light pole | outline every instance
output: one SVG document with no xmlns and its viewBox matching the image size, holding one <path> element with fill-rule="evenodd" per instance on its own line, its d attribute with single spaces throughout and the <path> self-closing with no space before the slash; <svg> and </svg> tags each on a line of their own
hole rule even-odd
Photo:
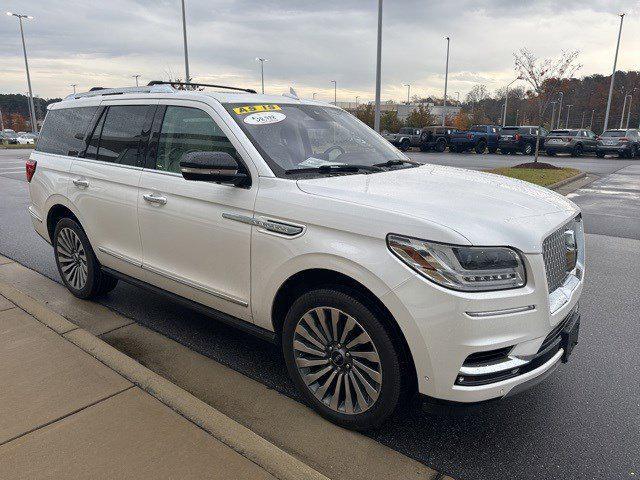
<svg viewBox="0 0 640 480">
<path fill-rule="evenodd" d="M 6 12 L 7 15 L 16 17 L 19 21 L 20 30 L 22 42 L 25 65 L 28 86 L 29 96 L 29 101 L 30 117 L 32 132 L 35 133 L 37 132 L 37 125 L 35 115 L 35 110 L 32 91 L 28 62 L 23 27 L 23 19 L 32 19 L 35 17 L 28 15 L 9 12 Z"/>
<path fill-rule="evenodd" d="M 450 37 L 445 37 L 447 44 L 446 55 L 445 76 L 444 99 L 443 103 L 442 122 L 442 126 L 445 126 L 446 120 L 446 106 L 447 98 L 448 76 L 449 57 L 450 43 Z"/>
<path fill-rule="evenodd" d="M 568 104 L 570 105 L 567 105 L 567 113 L 566 117 L 565 128 L 569 129 L 569 122 L 570 110 L 573 105 L 572 104 Z"/>
<path fill-rule="evenodd" d="M 190 83 L 189 63 L 188 56 L 187 30 L 186 23 L 186 13 L 185 0 L 181 0 L 182 11 L 183 33 L 184 50 L 185 68 L 185 83 Z"/>
<path fill-rule="evenodd" d="M 595 109 L 592 109 L 592 113 L 590 123 L 589 129 L 592 130 L 593 128 L 593 124 L 595 112 Z"/>
<path fill-rule="evenodd" d="M 561 120 L 562 106 L 564 94 L 563 92 L 559 92 L 560 97 L 559 102 L 559 106 L 557 122 L 557 128 L 560 129 L 561 124 Z"/>
<path fill-rule="evenodd" d="M 613 69 L 608 97 L 603 131 L 607 130 L 610 112 L 614 84 L 617 61 L 620 43 L 623 23 L 625 13 L 619 14 L 620 18 L 619 32 L 617 42 L 614 59 Z"/>
<path fill-rule="evenodd" d="M 135 79 L 136 87 L 140 86 L 139 85 L 139 80 L 138 80 L 141 75 L 137 74 L 133 75 L 130 77 Z"/>
<path fill-rule="evenodd" d="M 2 112 L 1 107 L 0 109 L 0 132 L 4 131 L 4 124 Z M 1 139 L 0 141 L 1 143 Z"/>
<path fill-rule="evenodd" d="M 73 89 L 73 93 L 74 95 L 76 94 L 76 90 L 77 84 L 70 84 L 69 87 L 70 85 Z"/>
<path fill-rule="evenodd" d="M 337 105 L 337 84 L 336 80 L 331 80 L 331 84 L 332 82 L 334 86 L 334 105 L 338 106 Z"/>
<path fill-rule="evenodd" d="M 256 61 L 259 61 L 261 65 L 261 93 L 263 94 L 265 93 L 264 84 L 264 63 L 269 60 L 266 58 L 256 57 Z"/>
<path fill-rule="evenodd" d="M 582 118 L 581 123 L 581 127 L 579 128 L 583 129 L 584 127 L 584 122 L 586 113 L 587 112 L 583 110 Z"/>
<path fill-rule="evenodd" d="M 518 125 L 519 109 L 516 109 L 516 114 L 515 125 L 518 126 Z"/>
<path fill-rule="evenodd" d="M 516 78 L 506 86 L 505 99 L 503 117 L 503 127 L 506 126 L 506 117 L 507 109 L 508 97 L 509 87 L 518 80 L 520 78 Z"/>
<path fill-rule="evenodd" d="M 410 94 L 411 84 L 403 84 L 403 86 L 407 87 L 407 105 L 409 105 L 410 101 Z"/>
<path fill-rule="evenodd" d="M 317 92 L 313 92 L 312 96 L 312 100 L 313 99 L 315 100 L 316 98 Z"/>
<path fill-rule="evenodd" d="M 358 102 L 359 96 L 356 96 L 355 99 L 355 108 L 357 111 L 358 107 Z"/>
<path fill-rule="evenodd" d="M 629 127 L 630 116 L 632 101 L 632 96 L 630 95 L 629 105 L 627 113 L 627 118 L 625 128 L 628 129 Z"/>
<path fill-rule="evenodd" d="M 456 92 L 458 91 L 454 92 L 456 94 L 457 98 L 457 101 L 459 104 L 460 100 L 460 92 Z"/>
<path fill-rule="evenodd" d="M 628 98 L 632 99 L 632 95 L 630 94 L 625 95 L 625 96 L 622 110 L 620 124 L 619 128 L 622 129 L 623 127 L 624 120 L 624 116 L 627 104 L 627 98 Z M 629 109 L 630 111 L 630 107 L 629 105 Z"/>
<path fill-rule="evenodd" d="M 381 83 L 381 57 L 382 35 L 382 22 L 383 0 L 378 0 L 378 15 L 377 36 L 376 71 L 375 101 L 374 126 L 375 131 L 380 133 L 380 105 Z"/>
<path fill-rule="evenodd" d="M 556 106 L 557 102 L 553 101 L 549 103 L 553 104 L 552 105 L 551 127 L 551 131 L 552 130 L 554 129 L 555 121 L 555 114 Z"/>
</svg>

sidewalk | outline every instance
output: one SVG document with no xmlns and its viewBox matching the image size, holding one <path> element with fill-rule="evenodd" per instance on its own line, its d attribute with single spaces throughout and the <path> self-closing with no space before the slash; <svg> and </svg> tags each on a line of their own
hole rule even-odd
<svg viewBox="0 0 640 480">
<path fill-rule="evenodd" d="M 6 283 L 0 282 L 0 478 L 5 479 L 189 479 L 327 479 L 319 473 L 244 427 L 128 358 L 97 338 Z M 0 265 L 10 262 L 0 255 Z"/>
</svg>

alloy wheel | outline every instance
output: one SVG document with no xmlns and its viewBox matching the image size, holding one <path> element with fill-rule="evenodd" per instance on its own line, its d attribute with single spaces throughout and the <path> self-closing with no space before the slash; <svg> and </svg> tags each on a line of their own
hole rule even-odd
<svg viewBox="0 0 640 480">
<path fill-rule="evenodd" d="M 57 238 L 56 249 L 56 253 L 62 274 L 67 283 L 77 290 L 81 290 L 86 286 L 88 275 L 88 264 L 86 252 L 79 237 L 75 231 L 70 228 L 66 227 L 60 230 Z"/>
<path fill-rule="evenodd" d="M 380 357 L 371 337 L 358 321 L 341 310 L 331 307 L 320 307 L 310 310 L 299 319 L 296 325 L 293 338 L 293 348 L 296 366 L 303 381 L 317 399 L 335 412 L 350 415 L 362 413 L 372 407 L 380 395 L 382 384 L 382 367 Z"/>
</svg>

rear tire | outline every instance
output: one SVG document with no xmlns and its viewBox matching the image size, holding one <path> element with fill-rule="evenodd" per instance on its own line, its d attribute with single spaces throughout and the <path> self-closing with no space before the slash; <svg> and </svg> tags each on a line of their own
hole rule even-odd
<svg viewBox="0 0 640 480">
<path fill-rule="evenodd" d="M 87 237 L 81 226 L 74 220 L 70 218 L 62 218 L 56 225 L 53 238 L 53 244 L 56 262 L 60 276 L 68 290 L 75 296 L 82 299 L 89 299 L 113 290 L 117 284 L 117 279 L 103 272 Z"/>
<path fill-rule="evenodd" d="M 555 157 L 556 156 L 556 152 L 552 150 L 548 150 L 547 149 L 546 154 L 551 157 Z"/>
<path fill-rule="evenodd" d="M 492 147 L 494 148 L 489 148 L 488 151 L 490 154 L 496 154 L 497 150 L 498 150 L 497 147 Z"/>
<path fill-rule="evenodd" d="M 409 150 L 411 146 L 411 144 L 410 140 L 405 138 L 400 144 L 400 150 L 404 152 Z"/>
<path fill-rule="evenodd" d="M 439 138 L 441 139 L 438 139 L 435 145 L 435 151 L 439 152 L 440 153 L 444 152 L 447 147 L 447 141 L 443 138 Z"/>
<path fill-rule="evenodd" d="M 475 153 L 479 154 L 483 154 L 485 152 L 486 148 L 486 143 L 482 141 L 480 141 L 475 147 Z"/>
<path fill-rule="evenodd" d="M 571 153 L 572 156 L 574 157 L 578 157 L 582 156 L 583 150 L 583 149 L 582 145 L 579 144 L 575 146 Z"/>
<path fill-rule="evenodd" d="M 601 152 L 597 152 L 596 155 L 599 158 L 604 158 L 605 156 L 605 154 Z"/>
<path fill-rule="evenodd" d="M 289 375 L 304 398 L 321 416 L 343 427 L 358 430 L 366 430 L 378 427 L 395 411 L 401 398 L 402 384 L 400 361 L 392 339 L 376 316 L 376 310 L 349 293 L 328 288 L 313 290 L 302 295 L 294 302 L 286 316 L 283 327 L 282 346 Z"/>
</svg>

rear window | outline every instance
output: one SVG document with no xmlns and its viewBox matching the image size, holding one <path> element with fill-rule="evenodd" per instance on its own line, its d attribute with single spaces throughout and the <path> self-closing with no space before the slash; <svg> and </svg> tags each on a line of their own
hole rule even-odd
<svg viewBox="0 0 640 480">
<path fill-rule="evenodd" d="M 626 134 L 626 132 L 624 131 L 605 131 L 602 135 L 602 137 L 624 137 Z"/>
<path fill-rule="evenodd" d="M 521 129 L 517 127 L 503 127 L 501 130 L 501 132 L 506 133 L 512 133 L 517 132 Z"/>
<path fill-rule="evenodd" d="M 580 132 L 577 130 L 554 130 L 550 132 L 550 135 L 563 136 L 578 136 Z"/>
<path fill-rule="evenodd" d="M 84 140 L 86 131 L 92 120 L 96 112 L 98 107 L 77 107 L 72 108 L 49 110 L 46 116 L 44 124 L 37 143 L 36 150 L 41 152 L 61 155 L 76 156 L 84 147 Z"/>
</svg>

